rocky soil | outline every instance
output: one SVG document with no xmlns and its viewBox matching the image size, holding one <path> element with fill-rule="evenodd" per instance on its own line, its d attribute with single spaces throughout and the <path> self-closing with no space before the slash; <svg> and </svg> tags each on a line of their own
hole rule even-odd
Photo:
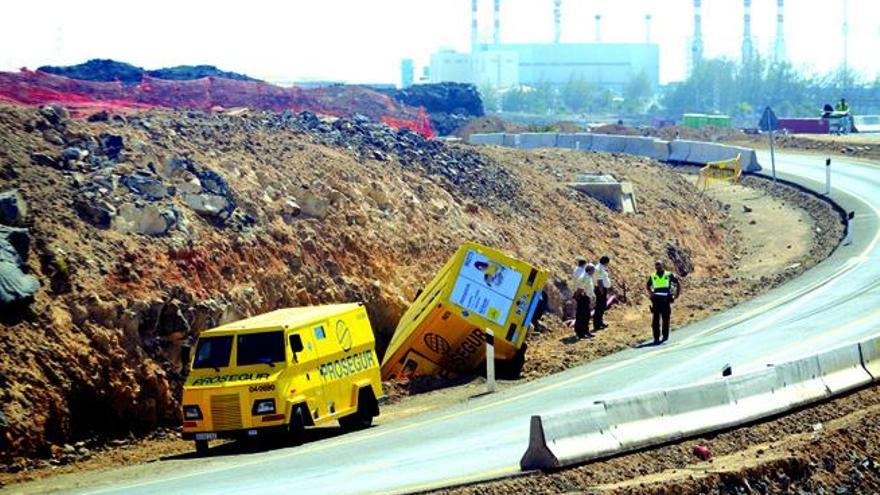
<svg viewBox="0 0 880 495">
<path fill-rule="evenodd" d="M 179 346 L 210 326 L 284 306 L 351 301 L 366 302 L 381 353 L 403 309 L 464 238 L 496 246 L 551 270 L 553 280 L 548 289 L 557 318 L 564 318 L 568 272 L 574 255 L 612 255 L 621 288 L 637 285 L 654 258 L 665 258 L 684 275 L 691 293 L 710 292 L 724 285 L 735 262 L 718 255 L 729 250 L 736 237 L 719 202 L 696 192 L 685 178 L 647 159 L 552 150 L 530 153 L 513 150 L 480 151 L 467 146 L 450 146 L 365 121 L 255 112 L 205 113 L 156 110 L 126 117 L 107 115 L 88 121 L 70 120 L 63 110 L 0 107 L 0 192 L 17 189 L 29 211 L 22 222 L 31 248 L 22 254 L 21 274 L 37 278 L 41 287 L 23 307 L 3 306 L 0 327 L 0 431 L 0 462 L 13 468 L 27 466 L 31 457 L 61 457 L 80 440 L 88 447 L 179 424 Z M 579 171 L 601 170 L 633 183 L 639 196 L 640 214 L 622 215 L 562 185 Z"/>
</svg>

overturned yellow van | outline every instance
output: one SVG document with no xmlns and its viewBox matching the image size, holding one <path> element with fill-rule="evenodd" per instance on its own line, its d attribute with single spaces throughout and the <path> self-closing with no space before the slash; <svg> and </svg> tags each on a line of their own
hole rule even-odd
<svg viewBox="0 0 880 495">
<path fill-rule="evenodd" d="M 400 320 L 385 355 L 382 365 L 382 379 L 405 379 L 420 375 L 436 375 L 451 378 L 472 373 L 485 361 L 485 329 L 491 329 L 494 334 L 497 375 L 503 378 L 512 378 L 519 375 L 525 360 L 525 339 L 548 276 L 547 272 L 495 249 L 471 242 L 462 245 L 418 296 Z"/>
<path fill-rule="evenodd" d="M 210 440 L 221 438 L 241 438 L 289 435 L 295 438 L 304 428 L 338 421 L 341 426 L 353 429 L 367 427 L 379 413 L 378 401 L 383 394 L 373 332 L 365 308 L 358 303 L 282 309 L 203 331 L 196 342 L 183 392 L 183 439 L 194 440 L 198 452 L 206 451 Z"/>
</svg>

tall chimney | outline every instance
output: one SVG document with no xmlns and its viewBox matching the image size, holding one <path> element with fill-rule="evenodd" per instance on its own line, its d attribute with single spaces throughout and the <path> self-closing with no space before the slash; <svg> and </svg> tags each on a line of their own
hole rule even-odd
<svg viewBox="0 0 880 495">
<path fill-rule="evenodd" d="M 554 0 L 554 43 L 559 45 L 561 37 L 561 8 L 562 0 Z"/>
<path fill-rule="evenodd" d="M 694 0 L 694 32 L 691 49 L 691 69 L 700 63 L 702 59 L 703 53 L 702 27 L 701 16 L 701 0 Z"/>
<path fill-rule="evenodd" d="M 754 51 L 751 33 L 751 0 L 744 0 L 744 22 L 742 48 L 742 62 L 747 62 L 752 60 L 754 56 Z"/>
<path fill-rule="evenodd" d="M 471 38 L 472 52 L 474 53 L 479 50 L 478 14 L 478 0 L 471 0 L 471 13 L 472 17 L 471 28 Z"/>
<path fill-rule="evenodd" d="M 776 35 L 774 51 L 774 61 L 778 64 L 786 62 L 786 54 L 784 36 L 784 18 L 783 14 L 784 0 L 778 0 L 777 5 L 777 20 Z"/>
<path fill-rule="evenodd" d="M 652 15 L 650 14 L 646 14 L 645 16 L 646 28 L 646 38 L 645 42 L 647 43 L 651 43 L 651 29 Z"/>
<path fill-rule="evenodd" d="M 494 9 L 493 13 L 494 17 L 493 41 L 495 45 L 500 45 L 500 0 L 494 0 Z"/>
<path fill-rule="evenodd" d="M 848 0 L 843 0 L 843 24 L 842 28 L 843 40 L 843 89 L 845 92 L 848 88 L 849 82 L 849 74 L 848 67 L 849 63 L 848 58 L 849 31 L 848 14 Z"/>
<path fill-rule="evenodd" d="M 600 44 L 601 40 L 601 33 L 600 29 L 601 19 L 601 15 L 597 14 L 596 16 L 595 14 L 595 42 Z"/>
</svg>

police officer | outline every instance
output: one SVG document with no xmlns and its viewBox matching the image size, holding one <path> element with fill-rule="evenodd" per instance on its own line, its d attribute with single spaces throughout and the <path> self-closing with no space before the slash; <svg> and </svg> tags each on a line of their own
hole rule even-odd
<svg viewBox="0 0 880 495">
<path fill-rule="evenodd" d="M 662 261 L 655 261 L 655 271 L 647 280 L 646 288 L 651 298 L 652 320 L 652 325 L 654 344 L 658 345 L 668 340 L 670 327 L 671 305 L 680 294 L 681 290 L 680 283 L 673 273 L 666 271 Z M 662 340 L 661 337 L 661 319 L 662 321 Z M 674 293 L 671 286 L 675 286 Z"/>
</svg>

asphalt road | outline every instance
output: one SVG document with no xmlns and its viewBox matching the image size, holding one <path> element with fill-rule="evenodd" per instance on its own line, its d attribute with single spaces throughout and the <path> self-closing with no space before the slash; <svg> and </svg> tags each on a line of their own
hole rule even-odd
<svg viewBox="0 0 880 495">
<path fill-rule="evenodd" d="M 853 244 L 838 248 L 831 257 L 802 276 L 754 300 L 673 333 L 671 341 L 663 346 L 633 349 L 446 410 L 418 416 L 354 434 L 335 437 L 297 447 L 252 454 L 213 457 L 208 459 L 171 460 L 95 474 L 77 475 L 78 490 L 91 493 L 233 493 L 237 494 L 297 492 L 311 494 L 384 493 L 414 491 L 515 474 L 527 445 L 530 415 L 575 408 L 602 398 L 717 379 L 724 364 L 731 364 L 734 374 L 793 359 L 880 333 L 876 322 L 880 314 L 880 165 L 835 159 L 832 198 L 848 210 L 856 211 Z M 824 180 L 825 168 L 822 156 L 778 155 L 777 168 L 781 177 L 808 184 Z M 769 157 L 761 155 L 761 162 L 769 174 Z"/>
</svg>

